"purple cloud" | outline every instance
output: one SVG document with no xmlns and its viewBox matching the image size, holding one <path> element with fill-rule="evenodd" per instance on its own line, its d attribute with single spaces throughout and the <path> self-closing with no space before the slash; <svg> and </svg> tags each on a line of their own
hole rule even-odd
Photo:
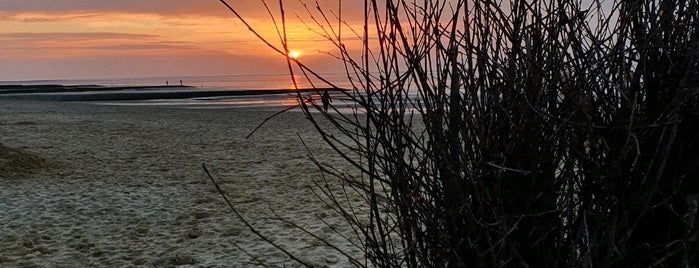
<svg viewBox="0 0 699 268">
<path fill-rule="evenodd" d="M 197 15 L 208 15 L 226 17 L 233 17 L 227 8 L 218 1 L 186 0 L 150 0 L 146 1 L 138 0 L 105 1 L 85 0 L 66 0 L 56 1 L 34 0 L 23 0 L 19 1 L 2 1 L 2 11 L 10 13 L 17 12 L 47 12 L 88 11 L 107 12 L 111 11 L 182 15 L 186 14 Z M 249 17 L 265 18 L 269 16 L 261 1 L 239 0 L 226 0 L 229 4 L 244 16 Z M 354 1 L 343 1 L 343 13 L 346 18 L 359 19 L 363 11 L 363 7 Z M 285 1 L 285 8 L 289 16 L 295 17 L 297 13 L 302 17 L 306 17 L 306 11 L 298 1 Z M 317 0 L 318 4 L 324 9 L 328 11 L 327 15 L 332 18 L 330 11 L 337 13 L 338 0 Z M 267 1 L 273 14 L 279 14 L 279 7 L 276 1 Z M 303 0 L 311 11 L 315 12 L 316 6 L 316 0 Z"/>
</svg>

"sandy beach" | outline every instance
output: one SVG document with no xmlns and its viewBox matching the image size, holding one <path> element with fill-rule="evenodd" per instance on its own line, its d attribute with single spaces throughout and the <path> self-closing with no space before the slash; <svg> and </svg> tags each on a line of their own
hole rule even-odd
<svg viewBox="0 0 699 268">
<path fill-rule="evenodd" d="M 275 109 L 189 109 L 173 107 L 100 105 L 82 102 L 48 102 L 0 101 L 0 144 L 15 149 L 13 153 L 26 155 L 31 163 L 16 170 L 2 170 L 0 177 L 0 267 L 251 267 L 257 263 L 247 252 L 272 267 L 295 267 L 299 265 L 249 231 L 228 208 L 202 169 L 204 162 L 242 214 L 264 234 L 310 263 L 317 266 L 346 267 L 351 265 L 346 258 L 317 240 L 275 219 L 273 211 L 358 256 L 362 253 L 333 231 L 335 227 L 350 236 L 343 219 L 324 206 L 312 193 L 313 181 L 319 179 L 319 171 L 308 159 L 297 134 L 301 136 L 319 158 L 340 169 L 347 165 L 323 144 L 300 112 L 289 112 L 271 120 L 249 139 L 244 137 L 268 116 L 274 114 Z M 331 224 L 327 226 L 319 218 Z"/>
</svg>

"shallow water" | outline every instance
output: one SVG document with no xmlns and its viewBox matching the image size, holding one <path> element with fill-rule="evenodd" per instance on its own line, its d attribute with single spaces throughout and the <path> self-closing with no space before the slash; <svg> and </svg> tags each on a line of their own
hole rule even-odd
<svg viewBox="0 0 699 268">
<path fill-rule="evenodd" d="M 16 81 L 0 81 L 0 85 L 13 85 L 17 84 L 28 85 L 53 84 L 60 85 L 97 85 L 109 87 L 138 86 L 162 86 L 166 85 L 175 86 L 179 85 L 182 80 L 182 85 L 203 88 L 213 88 L 234 90 L 253 89 L 283 89 L 294 88 L 290 74 L 270 74 L 268 75 L 229 75 L 207 76 L 181 76 L 159 77 L 117 78 L 87 79 L 42 80 Z M 349 88 L 349 86 L 345 81 L 345 74 L 324 74 L 324 78 L 336 84 L 336 86 L 343 88 Z M 295 76 L 299 88 L 306 88 L 314 86 L 319 87 L 330 87 L 319 81 L 310 81 L 314 84 L 309 83 L 304 77 L 297 75 Z"/>
</svg>

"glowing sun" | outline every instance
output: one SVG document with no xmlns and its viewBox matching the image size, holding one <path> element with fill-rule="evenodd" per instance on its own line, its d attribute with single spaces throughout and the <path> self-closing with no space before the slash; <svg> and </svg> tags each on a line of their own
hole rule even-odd
<svg viewBox="0 0 699 268">
<path fill-rule="evenodd" d="M 299 51 L 295 50 L 291 50 L 288 52 L 288 56 L 293 59 L 296 59 L 301 56 L 301 53 Z"/>
</svg>

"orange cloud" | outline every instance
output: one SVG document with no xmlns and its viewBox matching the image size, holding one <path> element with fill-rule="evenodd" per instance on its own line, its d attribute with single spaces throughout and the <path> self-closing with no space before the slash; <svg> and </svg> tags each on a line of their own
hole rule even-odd
<svg viewBox="0 0 699 268">
<path fill-rule="evenodd" d="M 8 65 L 12 62 L 34 62 L 36 66 L 46 66 L 64 63 L 58 70 L 71 70 L 71 66 L 76 65 L 75 70 L 85 71 L 80 62 L 118 61 L 121 66 L 126 66 L 126 60 L 134 60 L 133 67 L 121 73 L 130 73 L 141 68 L 155 68 L 156 63 L 166 64 L 169 59 L 184 59 L 213 61 L 217 64 L 198 63 L 192 62 L 192 66 L 199 66 L 198 73 L 206 66 L 225 66 L 231 70 L 254 70 L 250 67 L 264 61 L 270 72 L 273 61 L 285 68 L 284 55 L 279 55 L 260 41 L 220 4 L 195 4 L 188 6 L 180 3 L 200 3 L 205 1 L 164 1 L 160 0 L 146 1 L 90 1 L 72 0 L 68 2 L 80 7 L 74 10 L 68 5 L 61 5 L 52 1 L 24 0 L 2 6 L 5 11 L 0 12 L 0 65 Z M 307 18 L 306 11 L 297 7 L 287 6 L 287 36 L 290 48 L 303 52 L 303 61 L 329 66 L 329 61 L 338 62 L 324 53 L 335 53 L 337 49 L 317 33 L 324 30 L 308 20 L 311 30 L 294 15 Z M 276 46 L 281 48 L 281 42 L 276 29 L 266 10 L 256 1 L 231 1 L 259 33 Z M 360 39 L 352 37 L 348 43 L 349 47 L 361 47 Z M 232 62 L 224 65 L 223 59 L 259 59 Z M 274 14 L 278 17 L 278 7 L 271 7 Z M 152 63 L 146 66 L 141 62 L 147 60 Z M 345 36 L 350 37 L 349 31 L 345 29 Z M 7 70 L 13 66 L 0 66 Z M 179 67 L 185 69 L 187 64 Z M 107 69 L 116 72 L 115 68 Z"/>
</svg>

